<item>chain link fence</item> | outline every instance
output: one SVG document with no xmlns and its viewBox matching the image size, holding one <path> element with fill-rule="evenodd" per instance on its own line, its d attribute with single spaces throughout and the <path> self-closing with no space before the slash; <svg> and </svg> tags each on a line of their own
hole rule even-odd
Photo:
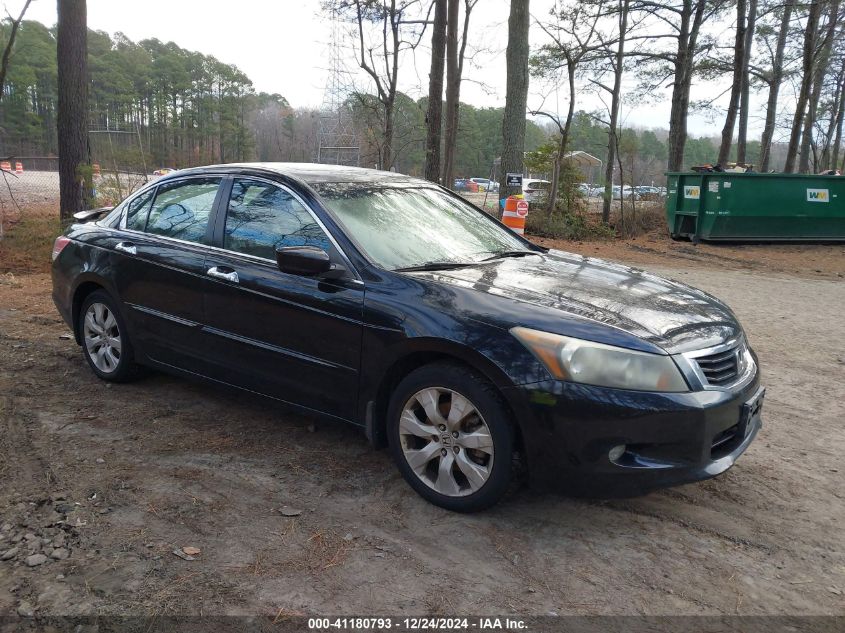
<svg viewBox="0 0 845 633">
<path fill-rule="evenodd" d="M 59 174 L 57 157 L 28 156 L 24 157 L 11 157 L 0 161 L 0 240 L 12 224 L 28 213 L 50 214 L 59 215 Z M 107 168 L 95 163 L 90 166 L 92 191 L 91 190 L 92 207 L 112 206 L 156 176 L 133 169 Z"/>
</svg>

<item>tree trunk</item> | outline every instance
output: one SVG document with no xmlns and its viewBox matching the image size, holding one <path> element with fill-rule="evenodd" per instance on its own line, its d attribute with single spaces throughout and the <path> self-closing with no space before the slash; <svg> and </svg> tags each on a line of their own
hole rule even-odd
<svg viewBox="0 0 845 633">
<path fill-rule="evenodd" d="M 572 128 L 572 120 L 575 115 L 575 64 L 571 59 L 568 65 L 569 79 L 569 107 L 566 111 L 566 119 L 560 132 L 560 141 L 555 158 L 554 168 L 552 171 L 552 184 L 549 194 L 549 202 L 547 210 L 550 212 L 554 210 L 560 188 L 560 170 L 566 158 L 566 148 L 569 147 L 569 135 Z"/>
<path fill-rule="evenodd" d="M 834 39 L 835 30 L 838 25 L 839 7 L 839 0 L 833 0 L 830 5 L 830 17 L 822 39 L 816 51 L 815 59 L 813 63 L 812 84 L 803 128 L 799 164 L 799 173 L 810 173 L 810 153 L 813 140 L 813 131 L 816 121 L 818 106 L 820 98 Z M 814 159 L 813 171 L 817 170 L 818 164 Z"/>
<path fill-rule="evenodd" d="M 58 97 L 57 129 L 58 134 L 60 194 L 60 216 L 64 221 L 83 208 L 83 176 L 79 168 L 87 161 L 88 94 L 87 49 L 87 21 L 86 0 L 58 0 L 57 51 Z"/>
<path fill-rule="evenodd" d="M 4 92 L 6 78 L 9 66 L 11 55 L 20 25 L 32 0 L 26 0 L 26 1 L 17 19 L 11 19 L 9 36 L 0 59 L 0 98 L 1 100 Z"/>
<path fill-rule="evenodd" d="M 803 74 L 790 134 L 784 171 L 788 173 L 795 173 L 796 162 L 807 105 L 809 100 L 815 66 L 814 61 L 818 27 L 821 10 L 821 2 L 810 2 L 803 49 Z"/>
<path fill-rule="evenodd" d="M 429 98 L 426 118 L 427 128 L 426 145 L 425 178 L 431 182 L 440 183 L 440 161 L 443 85 L 446 40 L 447 0 L 435 0 L 435 8 L 432 38 L 432 51 L 431 68 L 429 80 Z"/>
<path fill-rule="evenodd" d="M 740 96 L 740 107 L 737 146 L 737 163 L 743 164 L 747 162 L 747 137 L 750 101 L 750 81 L 749 68 L 756 26 L 757 0 L 750 0 L 748 10 L 747 23 L 745 31 L 744 52 L 742 63 L 742 84 Z"/>
<path fill-rule="evenodd" d="M 835 136 L 832 146 L 832 155 L 828 167 L 832 169 L 837 169 L 839 159 L 839 155 L 841 147 L 843 127 L 843 119 L 845 119 L 845 85 L 841 82 L 845 80 L 845 63 L 843 63 L 843 67 L 840 74 L 841 80 L 839 88 L 839 100 L 836 107 L 835 130 Z"/>
<path fill-rule="evenodd" d="M 519 191 L 507 189 L 506 173 L 524 173 L 524 146 L 526 123 L 526 111 L 529 71 L 528 67 L 529 49 L 529 27 L 530 23 L 529 0 L 511 0 L 508 27 L 508 43 L 506 53 L 507 76 L 506 83 L 506 98 L 502 131 L 503 147 L 501 159 L 500 188 L 502 198 Z"/>
<path fill-rule="evenodd" d="M 671 105 L 668 141 L 668 171 L 680 171 L 683 167 L 684 152 L 687 135 L 687 122 L 689 107 L 690 93 L 695 61 L 694 57 L 699 33 L 705 17 L 705 11 L 709 3 L 705 0 L 698 0 L 694 2 L 686 1 L 683 8 L 679 30 Z"/>
<path fill-rule="evenodd" d="M 612 199 L 612 185 L 614 166 L 618 144 L 618 122 L 621 97 L 621 87 L 623 71 L 629 4 L 629 0 L 620 0 L 619 30 L 619 41 L 615 57 L 614 78 L 609 126 L 609 134 L 608 151 L 605 169 L 605 187 L 602 212 L 602 221 L 605 223 L 609 222 Z M 623 197 L 621 178 L 620 179 L 620 197 Z"/>
<path fill-rule="evenodd" d="M 784 6 L 776 47 L 775 56 L 773 61 L 772 76 L 770 80 L 765 122 L 761 142 L 760 171 L 765 172 L 769 171 L 770 165 L 771 146 L 776 122 L 779 90 L 783 75 L 783 66 L 784 52 L 792 13 L 796 0 L 788 0 Z"/>
<path fill-rule="evenodd" d="M 736 7 L 736 27 L 734 51 L 733 76 L 733 82 L 724 126 L 722 132 L 720 148 L 717 159 L 717 163 L 723 166 L 729 161 L 733 140 L 733 136 L 743 85 L 744 70 L 743 65 L 746 56 L 745 54 L 747 7 L 746 0 L 737 0 Z"/>
<path fill-rule="evenodd" d="M 831 104 L 831 113 L 822 154 L 821 165 L 822 169 L 835 169 L 836 159 L 831 162 L 831 154 L 835 146 L 841 139 L 834 140 L 834 136 L 841 125 L 842 107 L 843 79 L 845 81 L 845 65 L 842 65 L 837 75 L 834 95 Z"/>
<path fill-rule="evenodd" d="M 458 112 L 458 103 L 461 79 L 459 70 L 458 25 L 460 0 L 448 0 L 447 15 L 446 55 L 445 132 L 443 174 L 443 184 L 451 189 L 454 185 L 454 159 L 456 147 Z"/>
<path fill-rule="evenodd" d="M 384 129 L 381 153 L 381 163 L 378 169 L 389 170 L 393 169 L 393 159 L 394 113 L 394 106 L 395 102 L 392 97 L 384 106 Z"/>
</svg>

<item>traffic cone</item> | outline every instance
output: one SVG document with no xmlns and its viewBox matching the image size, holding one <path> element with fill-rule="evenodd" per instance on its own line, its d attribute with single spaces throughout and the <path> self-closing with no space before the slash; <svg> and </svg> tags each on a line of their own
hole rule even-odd
<svg viewBox="0 0 845 633">
<path fill-rule="evenodd" d="M 510 195 L 505 201 L 502 222 L 517 234 L 524 235 L 525 222 L 528 211 L 528 203 L 520 196 L 516 196 Z"/>
</svg>

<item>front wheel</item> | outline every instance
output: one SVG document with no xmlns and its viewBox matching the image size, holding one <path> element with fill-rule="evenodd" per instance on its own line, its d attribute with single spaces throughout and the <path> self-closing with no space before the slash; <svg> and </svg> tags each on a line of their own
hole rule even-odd
<svg viewBox="0 0 845 633">
<path fill-rule="evenodd" d="M 388 434 L 392 453 L 401 473 L 416 492 L 430 502 L 450 510 L 462 512 L 478 511 L 494 505 L 506 492 L 510 483 L 513 454 L 513 432 L 507 409 L 495 387 L 470 369 L 453 364 L 432 364 L 414 371 L 402 381 L 393 394 L 388 412 Z"/>
</svg>

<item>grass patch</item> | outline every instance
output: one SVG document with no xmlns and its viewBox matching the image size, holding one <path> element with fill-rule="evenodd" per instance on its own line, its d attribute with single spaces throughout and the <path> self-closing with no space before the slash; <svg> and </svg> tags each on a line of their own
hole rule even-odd
<svg viewBox="0 0 845 633">
<path fill-rule="evenodd" d="M 54 240 L 63 231 L 57 208 L 50 206 L 45 207 L 28 207 L 7 220 L 4 230 L 4 236 L 0 243 L 0 272 L 25 273 L 48 272 L 51 264 L 51 253 Z"/>
</svg>

